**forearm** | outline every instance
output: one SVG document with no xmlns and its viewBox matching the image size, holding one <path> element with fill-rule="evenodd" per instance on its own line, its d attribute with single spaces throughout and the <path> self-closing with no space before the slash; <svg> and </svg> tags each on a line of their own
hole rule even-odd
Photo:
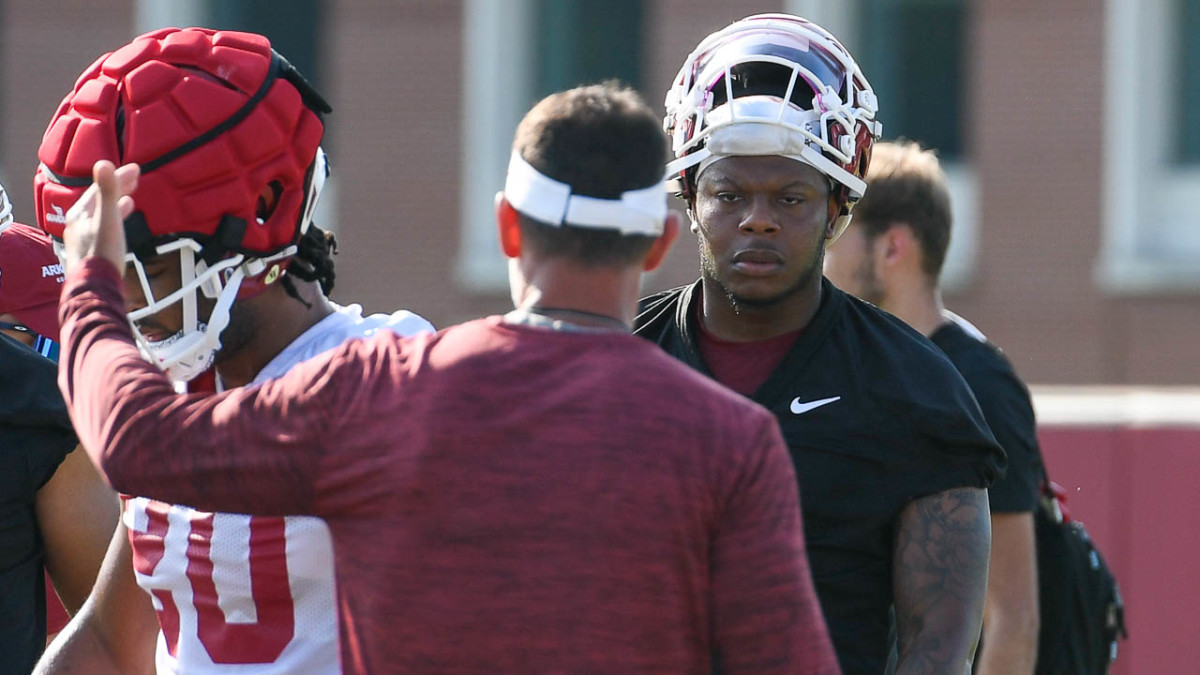
<svg viewBox="0 0 1200 675">
<path fill-rule="evenodd" d="M 139 673 L 151 674 L 154 670 L 152 657 L 148 660 L 147 667 L 143 669 L 131 669 L 128 664 L 118 664 L 91 622 L 72 620 L 48 647 L 34 670 L 32 675 L 135 675 Z"/>
<path fill-rule="evenodd" d="M 132 550 L 125 526 L 119 525 L 113 534 L 93 591 L 81 610 L 58 635 L 47 649 L 34 672 L 38 674 L 95 674 L 124 673 L 135 675 L 153 673 L 155 643 L 159 627 L 149 596 L 137 586 L 133 565 Z"/>
<path fill-rule="evenodd" d="M 128 424 L 141 411 L 152 412 L 174 395 L 174 389 L 164 375 L 141 358 L 122 313 L 123 301 L 118 271 L 100 258 L 88 258 L 79 269 L 70 270 L 60 303 L 64 340 L 59 373 L 60 384 L 82 446 L 111 484 L 126 493 L 140 494 L 136 482 L 147 463 L 134 455 L 144 451 L 137 438 L 139 426 Z"/>
<path fill-rule="evenodd" d="M 956 488 L 914 501 L 901 513 L 895 544 L 895 597 L 899 658 L 896 673 L 900 674 L 965 672 L 978 642 L 983 615 L 990 543 L 990 527 L 986 492 L 976 488 Z"/>
<path fill-rule="evenodd" d="M 1026 512 L 992 514 L 992 543 L 983 642 L 978 659 L 977 673 L 982 675 L 1027 674 L 1033 673 L 1036 662 L 1039 631 L 1039 603 L 1033 514 Z"/>
<path fill-rule="evenodd" d="M 977 662 L 976 675 L 1003 675 L 1030 674 L 1034 672 L 1037 658 L 1038 632 L 1038 623 L 1036 615 L 1030 621 L 1022 622 L 1011 618 L 1001 619 L 989 615 L 985 618 L 984 635 Z"/>
</svg>

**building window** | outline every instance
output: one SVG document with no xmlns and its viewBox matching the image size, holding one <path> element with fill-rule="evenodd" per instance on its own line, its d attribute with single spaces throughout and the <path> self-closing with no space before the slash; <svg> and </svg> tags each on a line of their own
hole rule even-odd
<svg viewBox="0 0 1200 675">
<path fill-rule="evenodd" d="M 642 3 L 638 0 L 505 0 L 464 0 L 463 115 L 464 135 L 460 197 L 462 220 L 456 276 L 465 288 L 487 292 L 508 288 L 507 273 L 496 236 L 493 198 L 502 189 L 512 140 L 517 124 L 531 105 L 545 95 L 571 87 L 614 79 L 635 87 L 641 84 L 642 60 Z"/>
<path fill-rule="evenodd" d="M 965 47 L 964 43 L 966 10 L 962 2 L 951 0 L 898 1 L 894 0 L 861 0 L 860 27 L 858 34 L 860 44 L 854 54 L 871 81 L 886 117 L 884 130 L 889 138 L 903 137 L 937 149 L 944 162 L 959 162 L 964 156 L 963 130 Z"/>
<path fill-rule="evenodd" d="M 1176 7 L 1177 14 L 1172 21 L 1174 28 L 1172 37 L 1179 60 L 1177 68 L 1179 83 L 1176 93 L 1173 124 L 1174 141 L 1171 145 L 1176 151 L 1173 158 L 1176 164 L 1187 165 L 1200 165 L 1200 0 L 1181 0 Z"/>
<path fill-rule="evenodd" d="M 256 0 L 252 3 L 241 0 L 202 0 L 198 2 L 179 2 L 175 0 L 138 0 L 135 15 L 137 34 L 164 27 L 202 26 L 211 28 L 259 33 L 267 37 L 275 50 L 284 55 L 319 90 L 321 61 L 319 27 L 322 23 L 322 0 Z"/>
<path fill-rule="evenodd" d="M 534 100 L 582 84 L 594 83 L 614 78 L 637 89 L 641 83 L 641 34 L 642 0 L 607 0 L 600 2 L 581 0 L 536 0 L 537 54 L 533 66 L 535 78 Z"/>
<path fill-rule="evenodd" d="M 318 0 L 256 0 L 249 2 L 242 0 L 209 0 L 207 24 L 214 28 L 244 31 L 265 35 L 271 42 L 273 49 L 286 57 L 317 90 L 321 91 L 322 74 L 321 70 L 322 59 L 318 27 L 322 24 L 322 2 Z"/>
<path fill-rule="evenodd" d="M 1200 33 L 1200 0 L 1108 0 L 1106 20 L 1104 172 L 1104 239 L 1098 269 L 1098 282 L 1110 292 L 1125 294 L 1200 291 L 1200 184 Z"/>
<path fill-rule="evenodd" d="M 950 291 L 967 286 L 973 274 L 979 238 L 978 183 L 968 152 L 971 132 L 966 114 L 965 64 L 969 63 L 968 26 L 970 15 L 965 0 L 849 0 L 833 3 L 822 0 L 789 0 L 784 3 L 785 11 L 813 20 L 834 34 L 854 56 L 878 96 L 884 140 L 906 138 L 936 150 L 947 175 L 952 198 L 954 229 L 942 275 L 942 286 Z"/>
</svg>

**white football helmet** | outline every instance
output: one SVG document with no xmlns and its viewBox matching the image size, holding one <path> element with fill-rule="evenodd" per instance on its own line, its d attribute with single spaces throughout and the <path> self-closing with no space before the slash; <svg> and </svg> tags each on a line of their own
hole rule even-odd
<svg viewBox="0 0 1200 675">
<path fill-rule="evenodd" d="M 675 160 L 668 165 L 667 179 L 681 178 L 683 194 L 689 196 L 699 173 L 711 163 L 728 156 L 781 155 L 809 164 L 832 180 L 841 209 L 835 222 L 834 239 L 849 225 L 851 208 L 867 188 L 864 179 L 874 141 L 881 135 L 882 124 L 875 120 L 878 99 L 848 51 L 830 33 L 804 18 L 783 14 L 760 14 L 743 19 L 705 38 L 686 59 L 667 95 L 664 128 L 671 137 Z"/>
</svg>

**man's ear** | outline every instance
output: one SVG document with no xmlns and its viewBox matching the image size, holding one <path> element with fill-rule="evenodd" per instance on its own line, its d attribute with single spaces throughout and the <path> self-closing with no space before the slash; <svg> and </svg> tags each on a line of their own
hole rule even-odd
<svg viewBox="0 0 1200 675">
<path fill-rule="evenodd" d="M 913 230 L 907 223 L 897 222 L 892 224 L 876 238 L 874 251 L 878 262 L 886 268 L 895 268 L 912 260 L 913 256 L 918 255 L 919 249 Z"/>
<path fill-rule="evenodd" d="M 689 222 L 690 231 L 694 234 L 699 234 L 700 228 L 696 211 L 694 199 L 691 201 L 687 202 L 686 215 Z"/>
<path fill-rule="evenodd" d="M 506 199 L 503 192 L 498 192 L 495 197 L 497 224 L 501 246 L 505 255 L 510 258 L 519 258 L 521 251 L 521 239 L 520 216 L 513 206 Z"/>
<path fill-rule="evenodd" d="M 835 189 L 829 196 L 827 211 L 827 219 L 826 240 L 833 238 L 836 233 L 836 225 L 843 209 Z"/>
<path fill-rule="evenodd" d="M 652 271 L 659 266 L 679 234 L 681 226 L 679 214 L 670 210 L 664 224 L 663 232 L 654 243 L 648 253 L 643 267 L 644 271 Z"/>
<path fill-rule="evenodd" d="M 675 195 L 678 200 L 682 202 L 685 208 L 685 214 L 688 220 L 690 231 L 694 234 L 698 234 L 700 230 L 696 209 L 696 197 L 694 192 L 685 197 L 682 193 Z"/>
<path fill-rule="evenodd" d="M 256 219 L 260 224 L 266 222 L 274 212 L 277 206 L 283 191 L 283 187 L 280 181 L 276 180 L 263 187 L 256 201 Z"/>
</svg>

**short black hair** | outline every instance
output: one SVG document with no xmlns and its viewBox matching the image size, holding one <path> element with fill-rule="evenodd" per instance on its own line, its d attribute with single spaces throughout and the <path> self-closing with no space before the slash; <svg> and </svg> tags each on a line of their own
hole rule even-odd
<svg viewBox="0 0 1200 675">
<path fill-rule="evenodd" d="M 580 87 L 548 96 L 535 105 L 518 126 L 513 146 L 523 159 L 545 176 L 571 186 L 573 194 L 605 199 L 618 199 L 623 192 L 650 187 L 660 182 L 664 173 L 667 142 L 659 119 L 636 92 L 613 81 Z M 560 226 L 542 222 L 521 214 L 522 240 L 532 251 L 545 256 L 562 256 L 587 265 L 623 266 L 640 261 L 657 238 L 649 235 L 626 235 L 616 230 L 580 227 L 565 223 Z"/>
</svg>

